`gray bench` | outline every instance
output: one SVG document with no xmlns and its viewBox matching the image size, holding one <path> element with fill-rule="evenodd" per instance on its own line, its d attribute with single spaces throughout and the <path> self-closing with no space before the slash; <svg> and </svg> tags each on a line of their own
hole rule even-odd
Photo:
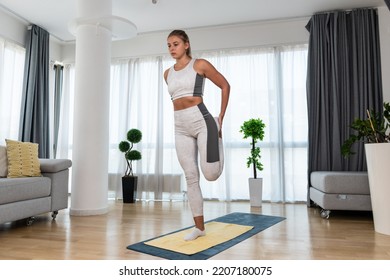
<svg viewBox="0 0 390 280">
<path fill-rule="evenodd" d="M 367 172 L 332 171 L 315 171 L 310 174 L 311 185 L 309 189 L 309 197 L 313 202 L 322 208 L 321 213 L 321 218 L 329 218 L 331 210 L 345 210 L 368 211 L 372 211 L 371 204 L 370 193 Z"/>
</svg>

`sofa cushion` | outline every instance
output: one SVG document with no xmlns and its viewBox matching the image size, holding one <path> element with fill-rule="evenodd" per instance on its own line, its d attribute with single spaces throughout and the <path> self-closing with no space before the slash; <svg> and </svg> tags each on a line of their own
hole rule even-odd
<svg viewBox="0 0 390 280">
<path fill-rule="evenodd" d="M 0 179 L 0 204 L 12 203 L 12 202 L 28 200 L 36 198 L 46 197 L 51 194 L 51 179 L 47 177 L 28 177 L 24 178 L 4 178 Z"/>
<path fill-rule="evenodd" d="M 0 177 L 6 177 L 8 172 L 7 163 L 7 156 L 6 147 L 1 145 L 0 146 Z"/>
<path fill-rule="evenodd" d="M 26 177 L 30 177 L 41 176 L 40 163 L 38 157 L 38 144 L 34 143 L 17 141 L 6 139 L 7 152 L 8 164 L 8 173 L 7 177 L 11 178 Z"/>
<path fill-rule="evenodd" d="M 343 194 L 359 194 L 370 195 L 368 176 L 367 172 L 338 171 L 315 171 L 310 174 L 311 185 L 318 190 L 324 193 Z"/>
</svg>

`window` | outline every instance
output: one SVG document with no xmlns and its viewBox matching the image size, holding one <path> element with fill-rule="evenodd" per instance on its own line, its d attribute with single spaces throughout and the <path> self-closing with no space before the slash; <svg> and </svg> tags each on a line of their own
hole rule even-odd
<svg viewBox="0 0 390 280">
<path fill-rule="evenodd" d="M 272 201 L 306 201 L 306 177 L 307 123 L 305 82 L 306 81 L 307 45 L 200 53 L 193 56 L 208 59 L 228 80 L 231 85 L 231 95 L 223 130 L 225 153 L 225 171 L 217 182 L 208 182 L 202 178 L 201 185 L 205 199 L 236 200 L 249 198 L 247 178 L 251 177 L 251 169 L 246 167 L 246 159 L 249 153 L 249 142 L 244 140 L 239 132 L 241 124 L 249 118 L 260 118 L 267 124 L 265 139 L 260 145 L 262 149 L 262 161 L 265 167 L 259 176 L 264 178 L 264 199 Z M 128 59 L 113 63 L 111 70 L 111 90 L 110 173 L 122 174 L 124 169 L 123 155 L 118 152 L 117 145 L 125 136 L 125 132 L 129 129 L 135 127 L 143 131 L 144 139 L 138 147 L 143 152 L 143 159 L 136 163 L 135 173 L 163 176 L 182 173 L 175 154 L 173 124 L 173 110 L 163 77 L 163 72 L 174 63 L 170 58 L 155 57 L 157 58 Z M 218 88 L 207 80 L 204 99 L 207 107 L 213 115 L 218 115 L 220 106 L 220 93 Z M 153 188 L 155 195 L 164 189 L 163 183 L 155 180 L 144 184 L 157 184 Z M 117 191 L 121 187 L 117 179 Z"/>
<path fill-rule="evenodd" d="M 5 138 L 14 139 L 18 139 L 20 113 L 23 79 L 24 70 L 25 50 L 24 48 L 0 38 L 0 117 L 1 121 L 0 132 L 0 141 L 4 141 Z"/>
<path fill-rule="evenodd" d="M 264 170 L 257 175 L 263 178 L 263 200 L 288 202 L 307 201 L 307 122 L 306 85 L 307 45 L 293 45 L 295 46 L 263 47 L 241 50 L 230 50 L 202 53 L 195 53 L 193 57 L 201 57 L 210 61 L 228 80 L 231 86 L 230 100 L 223 126 L 223 134 L 225 153 L 225 166 L 223 174 L 216 182 L 209 182 L 201 178 L 201 185 L 204 199 L 235 200 L 249 199 L 248 178 L 252 176 L 252 169 L 245 166 L 250 149 L 250 142 L 243 139 L 239 131 L 242 123 L 250 118 L 261 118 L 266 125 L 265 138 L 260 144 Z M 182 171 L 177 159 L 174 144 L 173 108 L 162 73 L 175 62 L 169 57 L 149 57 L 135 59 L 125 59 L 113 62 L 111 66 L 109 176 L 109 188 L 116 193 L 116 197 L 121 197 L 121 184 L 120 179 L 125 169 L 124 155 L 118 151 L 118 143 L 125 139 L 127 131 L 131 128 L 139 128 L 143 134 L 143 141 L 136 146 L 142 153 L 142 160 L 133 164 L 135 174 L 142 177 L 138 191 L 142 191 L 142 197 L 146 199 L 158 199 L 173 198 L 186 188 L 183 176 L 178 180 Z M 214 115 L 219 114 L 220 102 L 220 90 L 208 80 L 205 89 L 204 101 L 209 111 Z M 64 74 L 64 86 L 72 97 L 73 71 Z M 69 134 L 72 130 L 69 118 Z M 71 107 L 65 111 L 72 112 Z"/>
</svg>

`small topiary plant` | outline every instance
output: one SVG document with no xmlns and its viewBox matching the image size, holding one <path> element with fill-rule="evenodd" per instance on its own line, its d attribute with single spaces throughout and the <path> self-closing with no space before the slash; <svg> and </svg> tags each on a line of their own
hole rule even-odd
<svg viewBox="0 0 390 280">
<path fill-rule="evenodd" d="M 140 142 L 142 138 L 142 134 L 140 130 L 136 129 L 130 129 L 127 133 L 127 141 L 121 141 L 118 146 L 119 146 L 119 150 L 124 153 L 125 153 L 125 157 L 127 164 L 126 170 L 124 176 L 133 176 L 132 161 L 139 160 L 142 158 L 141 153 L 137 150 L 133 149 L 134 145 L 135 144 Z"/>
<path fill-rule="evenodd" d="M 261 157 L 260 152 L 261 152 L 259 147 L 255 147 L 258 140 L 263 140 L 264 136 L 264 131 L 265 125 L 261 119 L 252 119 L 251 120 L 245 121 L 241 127 L 240 132 L 244 134 L 243 139 L 251 138 L 251 153 L 247 160 L 247 167 L 249 168 L 252 163 L 253 167 L 253 173 L 255 180 L 257 177 L 257 170 L 263 170 L 263 166 L 260 161 Z"/>
</svg>

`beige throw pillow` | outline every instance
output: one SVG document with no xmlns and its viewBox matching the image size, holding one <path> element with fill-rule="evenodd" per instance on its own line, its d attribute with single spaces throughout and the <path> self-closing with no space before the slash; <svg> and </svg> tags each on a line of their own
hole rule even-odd
<svg viewBox="0 0 390 280">
<path fill-rule="evenodd" d="M 6 139 L 7 154 L 8 162 L 8 178 L 29 177 L 34 177 L 41 176 L 40 163 L 38 157 L 38 144 L 34 143 L 26 142 L 22 142 Z"/>
<path fill-rule="evenodd" d="M 7 165 L 7 151 L 5 146 L 0 145 L 0 177 L 7 177 L 8 170 Z"/>
</svg>

